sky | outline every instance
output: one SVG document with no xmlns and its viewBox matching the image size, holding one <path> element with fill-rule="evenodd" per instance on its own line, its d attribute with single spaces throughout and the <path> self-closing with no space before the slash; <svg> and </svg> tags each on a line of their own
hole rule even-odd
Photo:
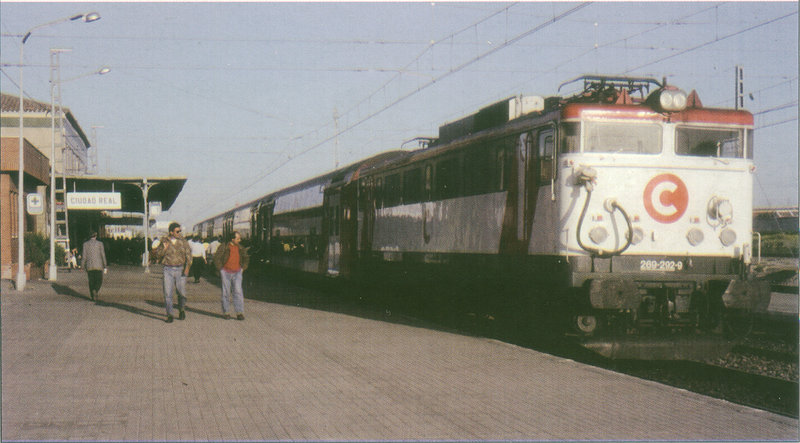
<svg viewBox="0 0 800 443">
<path fill-rule="evenodd" d="M 158 220 L 174 220 L 189 226 L 237 205 L 381 152 L 394 149 L 417 136 L 437 136 L 439 126 L 515 94 L 554 96 L 561 84 L 586 73 L 652 77 L 697 93 L 705 106 L 734 107 L 736 65 L 744 68 L 745 108 L 755 114 L 755 206 L 796 206 L 798 201 L 798 6 L 797 2 L 602 2 L 598 3 L 544 2 L 356 2 L 292 3 L 8 2 L 0 2 L 0 90 L 18 96 L 20 35 L 39 25 L 79 13 L 98 12 L 102 18 L 94 23 L 66 22 L 34 30 L 24 49 L 24 90 L 26 97 L 49 103 L 50 49 L 70 49 L 60 55 L 62 99 L 97 149 L 99 175 L 188 178 L 186 185 L 170 211 L 163 213 Z M 88 74 L 108 66 L 112 72 L 102 76 Z"/>
</svg>

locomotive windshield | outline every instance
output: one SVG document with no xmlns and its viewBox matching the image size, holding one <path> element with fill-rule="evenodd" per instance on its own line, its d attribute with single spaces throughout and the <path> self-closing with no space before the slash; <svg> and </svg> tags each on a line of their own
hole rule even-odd
<svg viewBox="0 0 800 443">
<path fill-rule="evenodd" d="M 687 127 L 677 127 L 676 153 L 680 155 L 703 157 L 740 158 L 744 158 L 744 129 L 691 128 Z"/>
<path fill-rule="evenodd" d="M 616 123 L 587 121 L 584 125 L 585 131 L 584 152 L 601 152 L 643 154 L 659 154 L 662 149 L 662 129 L 660 125 L 643 123 Z"/>
</svg>

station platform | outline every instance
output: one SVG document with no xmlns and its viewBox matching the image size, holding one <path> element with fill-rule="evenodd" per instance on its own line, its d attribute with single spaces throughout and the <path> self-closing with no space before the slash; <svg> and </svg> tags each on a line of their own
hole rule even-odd
<svg viewBox="0 0 800 443">
<path fill-rule="evenodd" d="M 798 420 L 777 415 L 492 340 L 336 310 L 314 291 L 279 281 L 262 288 L 271 295 L 247 294 L 244 321 L 226 320 L 221 315 L 218 286 L 206 280 L 187 284 L 189 299 L 186 320 L 166 324 L 159 268 L 147 275 L 138 267 L 112 267 L 105 277 L 99 304 L 89 300 L 85 272 L 59 273 L 57 282 L 31 281 L 23 292 L 15 291 L 10 281 L 2 281 L 2 440 L 192 440 L 372 440 L 745 440 L 798 441 Z M 295 306 L 299 299 L 323 301 Z"/>
</svg>

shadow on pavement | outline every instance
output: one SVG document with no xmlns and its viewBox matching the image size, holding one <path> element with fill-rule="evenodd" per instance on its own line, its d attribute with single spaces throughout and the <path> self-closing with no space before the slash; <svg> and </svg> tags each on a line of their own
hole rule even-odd
<svg viewBox="0 0 800 443">
<path fill-rule="evenodd" d="M 111 307 L 161 321 L 165 319 L 155 314 L 155 313 L 132 306 L 115 302 L 103 301 L 102 299 L 98 299 L 95 303 L 99 306 Z M 91 302 L 91 298 L 85 295 L 80 293 L 69 287 L 55 283 L 53 283 L 52 286 L 56 293 L 62 295 L 66 295 Z"/>
<path fill-rule="evenodd" d="M 158 320 L 163 322 L 166 318 L 150 311 L 141 309 L 136 307 L 115 302 L 110 302 L 99 300 L 95 303 L 100 306 L 104 306 L 116 308 L 124 311 L 129 312 L 146 317 L 153 319 Z"/>
<path fill-rule="evenodd" d="M 52 283 L 51 286 L 57 294 L 66 295 L 80 299 L 91 301 L 91 298 L 88 296 L 78 292 L 68 286 L 62 285 L 56 283 Z"/>
<path fill-rule="evenodd" d="M 465 335 L 481 335 L 472 328 L 450 325 L 438 318 L 428 318 L 406 309 L 397 300 L 391 301 L 383 297 L 368 297 L 362 290 L 346 284 L 342 285 L 328 280 L 291 274 L 281 275 L 269 272 L 259 275 L 246 275 L 243 284 L 245 300 L 259 301 L 335 313 L 372 320 Z"/>
<path fill-rule="evenodd" d="M 224 317 L 221 313 L 217 313 L 204 310 L 192 307 L 187 305 L 185 309 L 187 312 L 199 314 L 221 319 L 224 319 Z M 164 309 L 164 302 L 156 302 L 151 300 L 147 300 L 146 303 L 152 306 L 156 306 L 160 308 Z M 173 304 L 173 308 L 177 311 L 178 307 L 177 304 Z"/>
</svg>

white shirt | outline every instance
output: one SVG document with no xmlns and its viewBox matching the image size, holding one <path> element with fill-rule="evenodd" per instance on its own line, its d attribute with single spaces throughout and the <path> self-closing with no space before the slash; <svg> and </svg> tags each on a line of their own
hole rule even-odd
<svg viewBox="0 0 800 443">
<path fill-rule="evenodd" d="M 206 254 L 204 249 L 202 243 L 194 241 L 189 241 L 189 245 L 191 249 L 191 252 L 193 257 L 201 257 L 205 259 L 206 258 Z"/>
<path fill-rule="evenodd" d="M 221 244 L 219 241 L 215 240 L 214 241 L 210 243 L 208 250 L 209 254 L 213 255 Z"/>
</svg>

